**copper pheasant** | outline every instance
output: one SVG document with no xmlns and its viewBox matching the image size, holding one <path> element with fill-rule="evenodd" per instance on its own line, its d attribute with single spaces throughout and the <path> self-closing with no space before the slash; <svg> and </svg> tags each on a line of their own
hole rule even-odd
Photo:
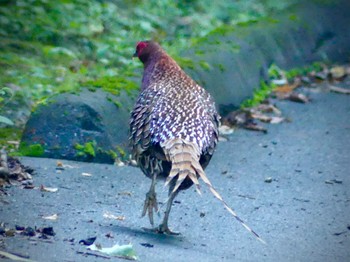
<svg viewBox="0 0 350 262">
<path fill-rule="evenodd" d="M 137 44 L 134 56 L 139 58 L 144 65 L 144 70 L 141 91 L 131 114 L 130 127 L 130 140 L 132 147 L 133 157 L 145 175 L 153 180 L 150 189 L 146 196 L 142 216 L 148 214 L 151 225 L 154 226 L 153 210 L 158 210 L 155 188 L 157 179 L 165 179 L 165 184 L 169 186 L 167 205 L 163 222 L 153 230 L 160 233 L 175 234 L 168 228 L 168 221 L 172 203 L 179 191 L 187 189 L 195 184 L 197 190 L 200 194 L 199 177 L 209 186 L 209 188 L 213 195 L 223 202 L 226 208 L 245 227 L 260 239 L 258 235 L 245 224 L 223 200 L 211 184 L 204 172 L 214 152 L 218 139 L 219 115 L 215 108 L 215 104 L 209 93 L 188 76 L 170 56 L 155 41 L 142 41 Z"/>
</svg>

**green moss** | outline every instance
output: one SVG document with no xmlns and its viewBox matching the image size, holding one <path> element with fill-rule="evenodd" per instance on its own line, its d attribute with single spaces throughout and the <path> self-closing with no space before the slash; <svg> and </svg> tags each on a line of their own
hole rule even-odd
<svg viewBox="0 0 350 262">
<path fill-rule="evenodd" d="M 39 144 L 34 144 L 28 145 L 25 143 L 21 143 L 19 150 L 19 154 L 25 156 L 39 157 L 43 156 L 45 151 L 43 145 Z"/>
<path fill-rule="evenodd" d="M 112 103 L 118 108 L 121 108 L 122 106 L 121 102 L 110 97 L 107 97 L 107 100 Z"/>
<path fill-rule="evenodd" d="M 215 29 L 208 34 L 207 39 L 203 38 L 202 40 L 206 40 L 212 36 L 225 36 L 235 31 L 234 27 L 230 25 L 224 25 Z"/>
<path fill-rule="evenodd" d="M 324 67 L 324 63 L 322 62 L 315 62 L 310 65 L 299 68 L 294 68 L 284 72 L 288 80 L 295 78 L 297 76 L 304 76 L 312 72 L 318 72 L 322 71 Z"/>
<path fill-rule="evenodd" d="M 92 142 L 88 142 L 83 145 L 82 145 L 78 143 L 74 145 L 74 147 L 77 151 L 76 155 L 79 156 L 84 156 L 95 157 L 96 155 L 95 149 L 96 143 L 96 141 L 90 141 Z"/>
<path fill-rule="evenodd" d="M 251 19 L 251 20 L 239 22 L 238 21 L 237 26 L 242 27 L 247 27 L 253 25 L 251 24 L 256 24 L 258 21 L 258 19 Z"/>
<path fill-rule="evenodd" d="M 123 149 L 122 147 L 118 146 L 116 147 L 120 157 L 123 158 L 127 157 L 126 156 L 126 153 Z"/>
<path fill-rule="evenodd" d="M 105 91 L 115 95 L 119 95 L 121 90 L 125 90 L 126 92 L 130 94 L 132 90 L 137 90 L 138 88 L 138 84 L 124 77 L 112 76 L 104 76 L 93 80 L 89 80 L 81 83 L 85 86 L 91 91 L 95 91 L 96 88 L 101 88 Z"/>
<path fill-rule="evenodd" d="M 203 60 L 202 60 L 198 62 L 200 63 L 199 64 L 202 69 L 206 71 L 208 71 L 212 68 L 211 67 L 208 62 L 207 62 Z"/>
<path fill-rule="evenodd" d="M 273 84 L 268 84 L 263 81 L 260 82 L 260 87 L 254 90 L 253 97 L 242 102 L 241 107 L 242 108 L 246 108 L 253 107 L 258 105 L 267 98 L 276 86 Z"/>
<path fill-rule="evenodd" d="M 219 67 L 220 72 L 224 72 L 226 70 L 224 65 L 220 63 L 221 64 L 217 64 L 218 69 Z"/>
<path fill-rule="evenodd" d="M 110 150 L 106 153 L 113 159 L 117 159 L 118 157 L 118 155 L 115 151 L 111 150 Z"/>
<path fill-rule="evenodd" d="M 299 18 L 296 14 L 293 14 L 289 15 L 289 20 L 294 21 L 298 21 L 299 19 Z"/>
<path fill-rule="evenodd" d="M 284 74 L 284 71 L 275 64 L 272 64 L 268 69 L 268 75 L 270 79 L 277 79 L 281 78 Z"/>
<path fill-rule="evenodd" d="M 290 70 L 286 71 L 283 70 L 273 63 L 268 70 L 268 74 L 270 79 L 278 79 L 284 76 L 289 80 L 293 79 L 297 76 L 301 76 L 306 75 L 311 72 L 318 72 L 323 71 L 324 63 L 320 62 L 315 62 L 311 64 L 311 65 L 299 68 L 294 68 Z M 241 108 L 253 107 L 256 106 L 266 99 L 274 89 L 277 86 L 272 83 L 268 84 L 261 80 L 259 88 L 254 90 L 252 98 L 246 100 L 241 103 Z"/>
</svg>

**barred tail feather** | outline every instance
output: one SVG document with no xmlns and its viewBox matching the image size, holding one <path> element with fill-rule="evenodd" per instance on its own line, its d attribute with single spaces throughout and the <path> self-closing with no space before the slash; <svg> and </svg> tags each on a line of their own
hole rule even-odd
<svg viewBox="0 0 350 262">
<path fill-rule="evenodd" d="M 163 147 L 167 158 L 172 163 L 172 167 L 169 175 L 166 180 L 165 185 L 166 187 L 177 175 L 178 177 L 173 192 L 177 190 L 181 184 L 187 177 L 190 178 L 195 185 L 198 193 L 201 194 L 200 187 L 197 175 L 201 178 L 215 197 L 222 202 L 224 206 L 233 217 L 246 229 L 250 232 L 260 241 L 265 244 L 267 243 L 253 230 L 235 213 L 233 209 L 228 206 L 221 196 L 212 185 L 205 173 L 199 162 L 200 153 L 197 146 L 194 143 L 186 141 L 182 139 L 171 139 L 164 143 Z"/>
</svg>

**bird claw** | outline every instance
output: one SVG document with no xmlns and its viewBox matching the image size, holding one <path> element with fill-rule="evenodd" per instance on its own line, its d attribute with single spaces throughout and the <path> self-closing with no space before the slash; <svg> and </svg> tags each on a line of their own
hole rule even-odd
<svg viewBox="0 0 350 262">
<path fill-rule="evenodd" d="M 156 193 L 153 191 L 149 191 L 146 195 L 146 200 L 145 198 L 144 205 L 142 215 L 143 218 L 148 212 L 148 215 L 150 222 L 153 227 L 154 224 L 153 213 L 153 209 L 156 211 L 154 212 L 158 212 L 158 206 L 157 202 Z"/>
<path fill-rule="evenodd" d="M 174 235 L 174 236 L 176 235 L 180 235 L 180 233 L 171 231 L 168 226 L 167 226 L 163 224 L 162 224 L 157 227 L 153 228 L 143 228 L 143 230 L 145 230 L 147 232 L 155 233 L 159 234 Z"/>
</svg>

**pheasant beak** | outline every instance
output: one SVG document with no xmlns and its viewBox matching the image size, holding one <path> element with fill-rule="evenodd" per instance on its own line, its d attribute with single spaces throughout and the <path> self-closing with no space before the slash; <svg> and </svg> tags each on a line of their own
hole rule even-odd
<svg viewBox="0 0 350 262">
<path fill-rule="evenodd" d="M 133 59 L 137 57 L 138 57 L 137 50 L 133 55 L 132 57 Z"/>
</svg>

